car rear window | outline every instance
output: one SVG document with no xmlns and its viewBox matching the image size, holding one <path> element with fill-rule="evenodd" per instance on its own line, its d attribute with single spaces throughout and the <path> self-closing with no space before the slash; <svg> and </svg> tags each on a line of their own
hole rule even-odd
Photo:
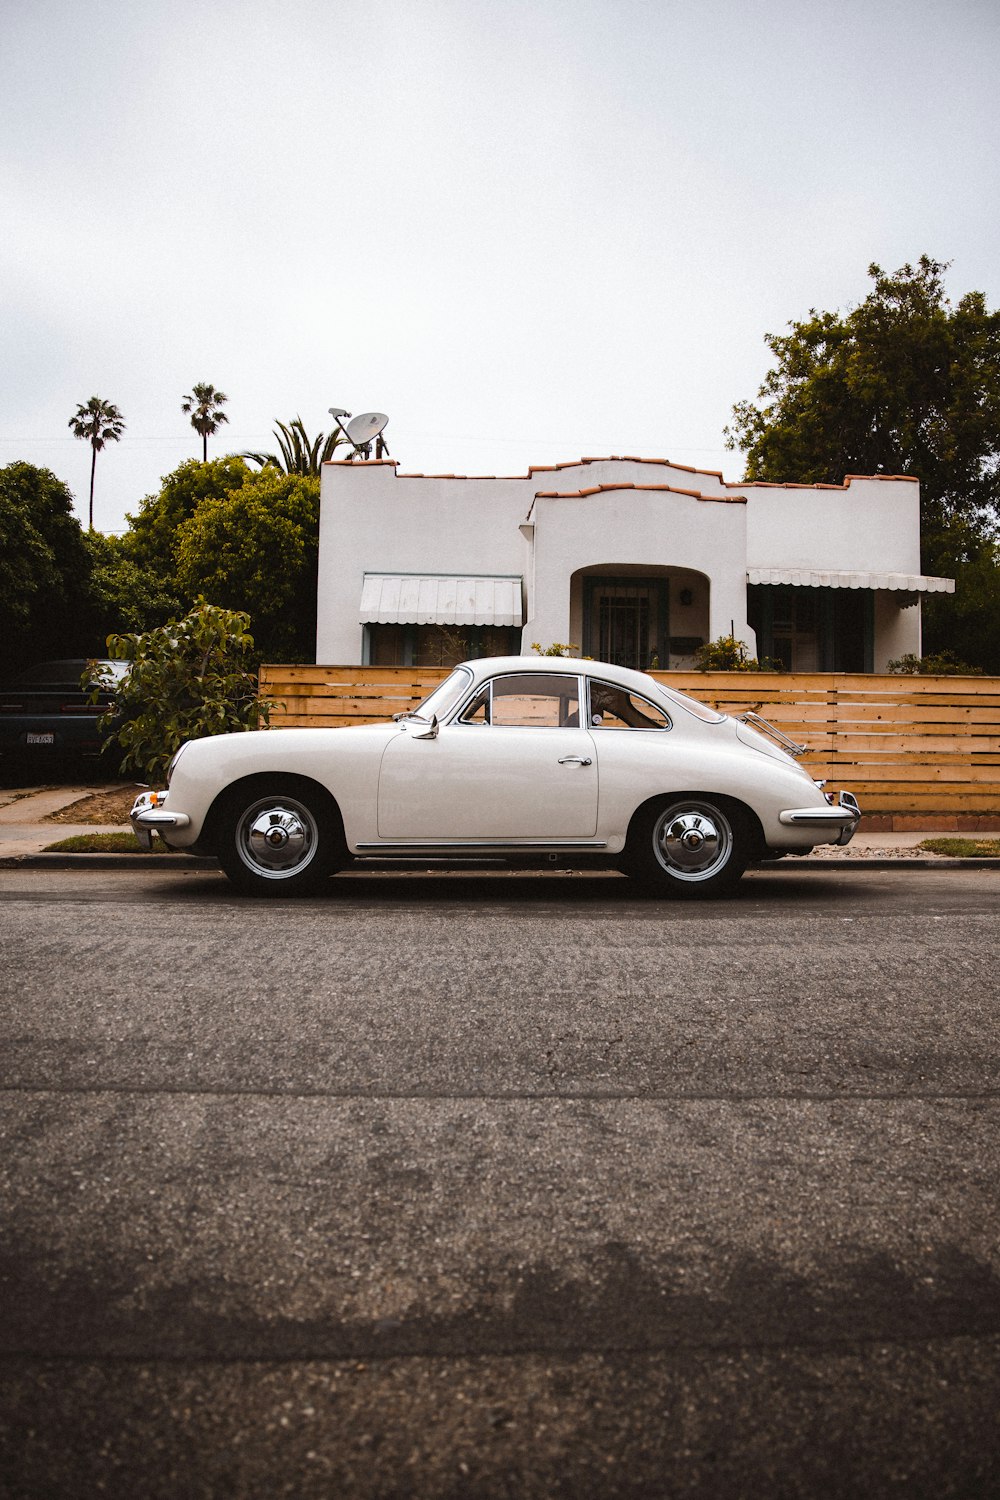
<svg viewBox="0 0 1000 1500">
<path fill-rule="evenodd" d="M 660 684 L 662 692 L 673 702 L 685 711 L 704 722 L 713 723 L 723 722 L 727 716 L 719 711 L 675 689 Z"/>
</svg>

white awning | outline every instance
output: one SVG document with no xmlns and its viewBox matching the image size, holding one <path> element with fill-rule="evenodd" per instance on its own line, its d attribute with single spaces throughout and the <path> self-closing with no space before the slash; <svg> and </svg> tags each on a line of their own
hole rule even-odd
<svg viewBox="0 0 1000 1500">
<path fill-rule="evenodd" d="M 394 575 L 365 573 L 360 614 L 361 623 L 395 623 L 516 626 L 523 625 L 522 581 L 519 576 Z"/>
<path fill-rule="evenodd" d="M 750 568 L 747 573 L 748 583 L 756 584 L 897 591 L 908 593 L 952 593 L 955 589 L 955 580 L 932 576 L 892 573 Z"/>
</svg>

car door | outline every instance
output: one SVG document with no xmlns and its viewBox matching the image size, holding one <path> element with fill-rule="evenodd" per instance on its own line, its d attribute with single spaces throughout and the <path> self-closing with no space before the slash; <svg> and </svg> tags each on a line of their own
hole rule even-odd
<svg viewBox="0 0 1000 1500">
<path fill-rule="evenodd" d="M 380 768 L 377 829 L 381 840 L 543 841 L 594 837 L 597 824 L 598 782 L 594 744 L 588 731 L 580 726 L 580 682 L 576 675 L 522 672 L 502 675 L 484 684 L 458 719 L 441 726 L 435 737 L 417 737 L 403 720 L 399 733 L 386 747 Z"/>
</svg>

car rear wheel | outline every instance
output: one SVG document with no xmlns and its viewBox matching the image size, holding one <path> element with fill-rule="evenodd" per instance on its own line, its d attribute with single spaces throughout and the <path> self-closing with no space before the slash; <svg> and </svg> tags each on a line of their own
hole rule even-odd
<svg viewBox="0 0 1000 1500">
<path fill-rule="evenodd" d="M 248 894 L 277 896 L 299 894 L 315 889 L 343 863 L 343 835 L 332 803 L 320 789 L 277 783 L 271 786 L 259 785 L 233 789 L 226 797 L 220 811 L 217 850 L 221 866 L 231 881 Z"/>
<path fill-rule="evenodd" d="M 738 809 L 706 798 L 688 797 L 657 801 L 637 815 L 629 840 L 627 867 L 632 876 L 661 894 L 682 899 L 708 898 L 730 893 L 741 877 L 748 861 L 749 841 Z"/>
</svg>

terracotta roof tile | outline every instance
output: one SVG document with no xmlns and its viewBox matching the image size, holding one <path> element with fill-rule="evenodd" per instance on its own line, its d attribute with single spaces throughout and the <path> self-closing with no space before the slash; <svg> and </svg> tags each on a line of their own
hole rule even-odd
<svg viewBox="0 0 1000 1500">
<path fill-rule="evenodd" d="M 821 482 L 813 484 L 790 482 L 778 482 L 745 480 L 739 483 L 722 481 L 725 488 L 753 489 L 776 488 L 787 489 L 845 491 L 855 480 L 896 481 L 919 482 L 916 476 L 902 475 L 847 475 L 842 483 L 827 483 Z"/>
<path fill-rule="evenodd" d="M 428 474 L 420 472 L 397 473 L 395 477 L 421 479 L 529 479 L 536 474 L 553 473 L 598 463 L 631 463 L 671 468 L 677 471 L 716 479 L 725 490 L 739 490 L 772 488 L 816 490 L 846 490 L 854 480 L 866 480 L 919 482 L 915 476 L 878 474 L 874 475 L 848 474 L 841 483 L 825 483 L 811 484 L 747 480 L 726 482 L 720 470 L 703 470 L 667 459 L 624 455 L 609 455 L 602 457 L 593 456 L 547 465 L 531 465 L 525 474 L 501 475 L 488 474 L 472 475 L 448 473 Z M 323 467 L 388 467 L 398 470 L 399 459 L 331 459 Z M 608 485 L 596 488 L 636 488 L 677 489 L 669 485 L 646 486 Z M 677 490 L 681 493 L 698 494 L 702 499 L 725 498 L 692 491 Z M 596 493 L 596 489 L 576 493 Z"/>
<path fill-rule="evenodd" d="M 350 468 L 383 466 L 396 468 L 400 461 L 392 458 L 382 459 L 356 459 L 332 459 L 324 461 L 323 467 L 333 466 Z"/>
<path fill-rule="evenodd" d="M 581 498 L 612 491 L 629 490 L 654 493 L 671 493 L 688 496 L 702 502 L 728 504 L 746 504 L 746 497 L 712 494 L 706 494 L 697 490 L 668 485 L 646 485 L 629 482 L 623 482 L 618 484 L 603 484 L 572 491 L 559 491 L 553 490 L 536 492 L 536 498 L 552 498 L 556 499 Z"/>
</svg>

